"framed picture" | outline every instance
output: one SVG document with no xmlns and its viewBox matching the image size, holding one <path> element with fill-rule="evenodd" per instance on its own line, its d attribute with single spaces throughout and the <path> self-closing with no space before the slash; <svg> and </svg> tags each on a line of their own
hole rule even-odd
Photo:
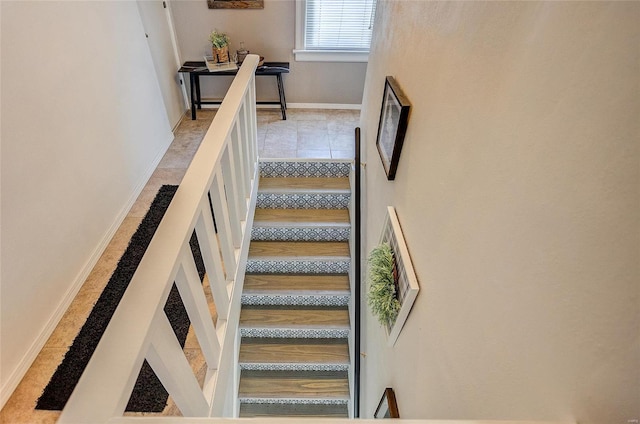
<svg viewBox="0 0 640 424">
<path fill-rule="evenodd" d="M 384 392 L 376 410 L 374 414 L 374 418 L 378 419 L 387 418 L 400 418 L 399 412 L 394 392 L 392 388 L 386 388 Z"/>
<path fill-rule="evenodd" d="M 391 206 L 387 206 L 387 212 L 380 237 L 379 243 L 389 243 L 395 259 L 397 270 L 397 288 L 396 295 L 400 305 L 400 310 L 395 321 L 386 325 L 387 342 L 390 347 L 394 346 L 408 317 L 419 291 L 419 285 L 409 252 L 395 208 Z"/>
<path fill-rule="evenodd" d="M 408 100 L 393 77 L 387 75 L 386 79 L 376 143 L 388 180 L 394 180 L 404 139 L 406 133 L 409 111 L 411 106 Z"/>
<path fill-rule="evenodd" d="M 208 8 L 211 9 L 264 9 L 264 0 L 207 0 Z"/>
</svg>

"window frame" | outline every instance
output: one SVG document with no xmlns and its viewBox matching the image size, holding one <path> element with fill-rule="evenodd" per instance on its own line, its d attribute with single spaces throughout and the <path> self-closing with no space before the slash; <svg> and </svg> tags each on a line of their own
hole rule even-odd
<svg viewBox="0 0 640 424">
<path fill-rule="evenodd" d="M 338 62 L 368 62 L 369 55 L 369 51 L 329 50 L 311 50 L 305 48 L 306 9 L 306 0 L 295 0 L 295 47 L 293 51 L 294 55 L 296 61 Z"/>
</svg>

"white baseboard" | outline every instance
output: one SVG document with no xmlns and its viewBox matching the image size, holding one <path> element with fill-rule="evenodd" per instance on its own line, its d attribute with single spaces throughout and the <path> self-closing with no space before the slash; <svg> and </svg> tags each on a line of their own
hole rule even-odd
<svg viewBox="0 0 640 424">
<path fill-rule="evenodd" d="M 166 145 L 154 159 L 139 181 L 134 191 L 110 227 L 103 236 L 100 242 L 78 274 L 73 283 L 49 319 L 46 326 L 32 344 L 6 382 L 0 389 L 0 409 L 2 409 L 33 363 L 74 299 L 125 218 L 163 157 L 174 138 L 172 133 Z"/>
<path fill-rule="evenodd" d="M 340 104 L 318 103 L 287 103 L 287 108 L 298 109 L 313 109 L 344 110 L 361 110 L 361 104 Z M 280 106 L 274 105 L 278 108 Z"/>
<path fill-rule="evenodd" d="M 287 103 L 287 109 L 315 109 L 338 110 L 361 110 L 361 104 L 341 104 L 319 103 Z M 259 109 L 280 109 L 280 105 L 264 105 L 258 104 L 257 107 Z M 221 105 L 213 104 L 206 104 L 201 107 L 207 109 L 218 109 Z"/>
</svg>

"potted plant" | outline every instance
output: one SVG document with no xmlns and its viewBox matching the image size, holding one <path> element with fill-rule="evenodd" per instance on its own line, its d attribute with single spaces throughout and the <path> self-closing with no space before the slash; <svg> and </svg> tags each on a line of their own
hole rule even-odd
<svg viewBox="0 0 640 424">
<path fill-rule="evenodd" d="M 370 252 L 369 259 L 369 282 L 368 303 L 372 312 L 383 326 L 392 327 L 398 315 L 401 306 L 397 296 L 397 270 L 395 258 L 389 242 L 386 242 L 379 245 Z"/>
<path fill-rule="evenodd" d="M 210 33 L 209 40 L 212 44 L 213 62 L 229 62 L 229 52 L 228 48 L 229 42 L 229 37 L 224 33 L 215 30 Z"/>
</svg>

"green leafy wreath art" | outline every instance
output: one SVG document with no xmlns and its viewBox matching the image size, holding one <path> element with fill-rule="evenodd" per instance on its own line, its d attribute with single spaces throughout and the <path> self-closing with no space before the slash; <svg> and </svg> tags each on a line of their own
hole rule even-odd
<svg viewBox="0 0 640 424">
<path fill-rule="evenodd" d="M 379 245 L 371 251 L 368 259 L 370 267 L 369 270 L 369 282 L 368 303 L 372 312 L 378 319 L 381 324 L 385 326 L 392 327 L 396 320 L 401 307 L 396 294 L 397 273 L 395 257 L 390 245 L 387 241 Z"/>
</svg>

